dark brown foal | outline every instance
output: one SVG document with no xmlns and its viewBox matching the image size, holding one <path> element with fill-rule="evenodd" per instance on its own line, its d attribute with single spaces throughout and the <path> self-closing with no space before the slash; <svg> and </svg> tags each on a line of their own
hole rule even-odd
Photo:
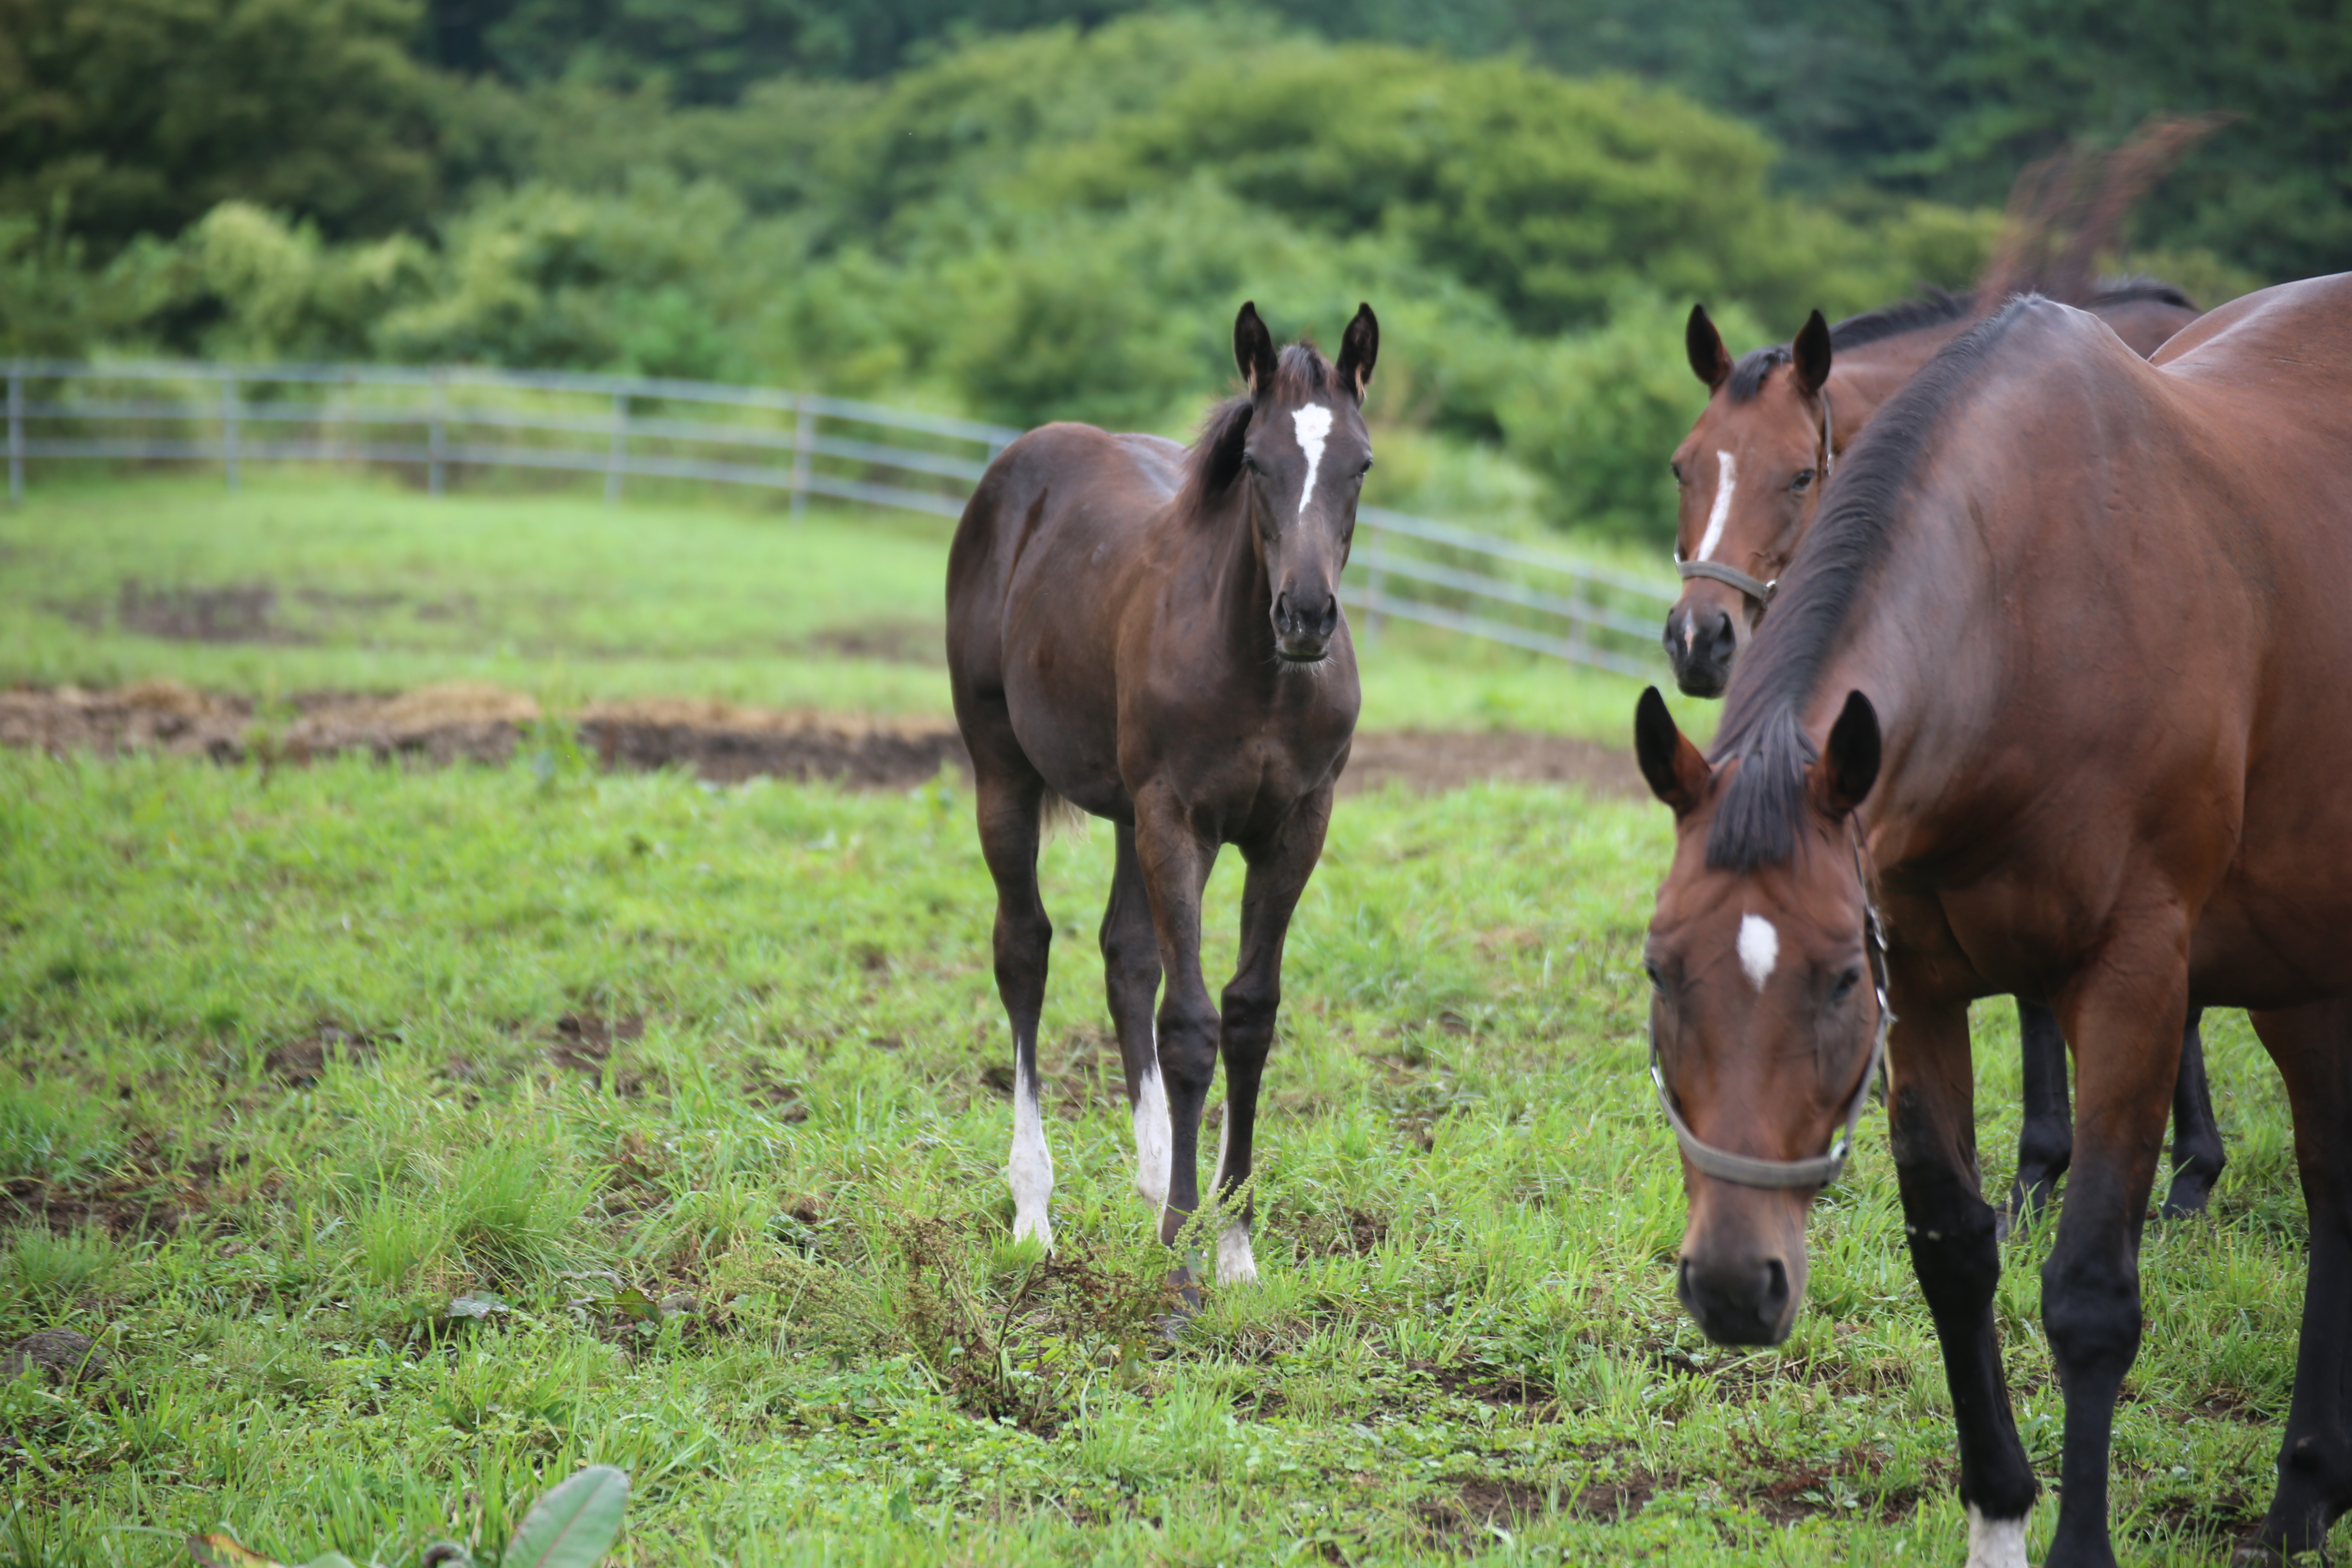
<svg viewBox="0 0 2352 1568">
<path fill-rule="evenodd" d="M 1337 595 L 1371 448 L 1359 408 L 1377 356 L 1378 328 L 1369 305 L 1348 325 L 1336 365 L 1302 342 L 1278 353 L 1253 305 L 1244 304 L 1235 325 L 1235 358 L 1249 390 L 1213 410 L 1194 446 L 1070 424 L 1047 425 L 1007 447 L 982 479 L 957 530 L 947 578 L 948 653 L 957 716 L 974 766 L 981 844 L 998 890 L 995 975 L 1013 1028 L 1016 1071 L 1010 1176 L 1017 1237 L 1050 1243 L 1052 1166 L 1039 1101 L 1036 1040 L 1052 930 L 1035 882 L 1041 821 L 1056 799 L 1117 824 L 1117 864 L 1099 942 L 1136 1131 L 1139 1188 L 1160 1211 L 1161 1237 L 1171 1244 L 1198 1205 L 1197 1134 L 1221 1050 L 1229 1080 L 1214 1193 L 1225 1199 L 1250 1178 L 1258 1086 L 1274 1032 L 1286 926 L 1318 860 L 1360 705 L 1357 667 Z M 1238 971 L 1215 1005 L 1200 971 L 1201 897 L 1217 853 L 1230 842 L 1247 862 Z M 1254 1279 L 1246 1195 L 1217 1244 L 1219 1279 Z"/>
</svg>

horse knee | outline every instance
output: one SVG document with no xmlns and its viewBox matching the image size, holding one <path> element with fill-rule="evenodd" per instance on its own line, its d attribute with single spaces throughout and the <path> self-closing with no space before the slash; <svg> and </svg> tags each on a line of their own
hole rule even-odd
<svg viewBox="0 0 2352 1568">
<path fill-rule="evenodd" d="M 2119 1381 L 2137 1352 L 2143 1322 L 2137 1266 L 2108 1259 L 2095 1264 L 2053 1253 L 2042 1268 L 2044 1327 L 2063 1376 L 2070 1379 L 2085 1375 Z"/>
<path fill-rule="evenodd" d="M 1270 1037 L 1279 1008 L 1279 987 L 1273 984 L 1236 985 L 1228 986 L 1223 997 L 1222 1026 L 1227 1040 Z"/>
</svg>

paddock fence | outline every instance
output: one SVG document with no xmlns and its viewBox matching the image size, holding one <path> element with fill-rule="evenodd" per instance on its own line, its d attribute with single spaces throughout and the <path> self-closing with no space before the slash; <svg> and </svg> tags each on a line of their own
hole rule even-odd
<svg viewBox="0 0 2352 1568">
<path fill-rule="evenodd" d="M 954 518 L 991 459 L 1021 433 L 1007 427 L 815 394 L 664 378 L 500 370 L 477 367 L 4 360 L 9 500 L 21 501 L 31 467 L 64 460 L 218 464 L 232 491 L 246 463 L 310 461 L 387 467 L 421 476 L 428 494 L 442 495 L 459 468 L 526 468 L 601 477 L 605 500 L 618 503 L 632 479 L 756 487 L 782 494 L 795 518 L 813 498 Z M 1342 595 L 1370 640 L 1392 618 L 1638 678 L 1662 668 L 1657 633 L 1674 594 L 1661 586 L 1546 549 L 1438 521 L 1364 507 Z"/>
</svg>

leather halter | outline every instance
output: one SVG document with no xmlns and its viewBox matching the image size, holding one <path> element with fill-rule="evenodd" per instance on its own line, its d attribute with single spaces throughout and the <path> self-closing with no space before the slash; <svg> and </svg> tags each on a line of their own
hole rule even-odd
<svg viewBox="0 0 2352 1568">
<path fill-rule="evenodd" d="M 1684 561 L 1676 558 L 1677 572 L 1684 581 L 1701 577 L 1728 584 L 1754 602 L 1759 614 L 1769 606 L 1777 591 L 1778 580 L 1765 581 L 1725 564 L 1710 561 Z M 1834 468 L 1834 451 L 1830 403 L 1825 389 L 1822 395 L 1820 481 L 1825 484 Z"/>
<path fill-rule="evenodd" d="M 1864 872 L 1859 832 L 1850 821 L 1857 875 L 1861 879 L 1866 937 L 1866 954 L 1879 1011 L 1874 1043 L 1861 1079 L 1849 1100 L 1843 1123 L 1824 1155 L 1792 1161 L 1752 1157 L 1719 1149 L 1702 1142 L 1681 1117 L 1666 1083 L 1659 1053 L 1654 1013 L 1650 1035 L 1650 1069 L 1663 1110 L 1684 1154 L 1694 1167 L 1715 1179 L 1749 1187 L 1774 1189 L 1823 1186 L 1839 1178 L 1851 1153 L 1853 1136 L 1882 1068 L 1893 1015 L 1887 991 L 1885 947 L 1882 926 Z"/>
</svg>

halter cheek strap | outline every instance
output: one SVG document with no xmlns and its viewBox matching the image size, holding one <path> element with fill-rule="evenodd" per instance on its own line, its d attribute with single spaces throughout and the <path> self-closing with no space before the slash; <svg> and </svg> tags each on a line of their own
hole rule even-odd
<svg viewBox="0 0 2352 1568">
<path fill-rule="evenodd" d="M 1855 864 L 1863 891 L 1867 957 L 1878 1007 L 1878 1019 L 1868 1060 L 1847 1106 L 1844 1121 L 1826 1153 L 1813 1158 L 1790 1161 L 1748 1156 L 1717 1148 L 1701 1141 L 1681 1116 L 1664 1078 L 1654 1018 L 1650 1039 L 1650 1068 L 1663 1110 L 1685 1156 L 1701 1173 L 1731 1184 L 1768 1190 L 1823 1186 L 1839 1178 L 1850 1156 L 1853 1133 L 1882 1069 L 1893 1014 L 1887 993 L 1885 943 L 1864 866 L 1858 830 L 1853 830 Z"/>
<path fill-rule="evenodd" d="M 1703 578 L 1726 584 L 1747 596 L 1761 610 L 1768 608 L 1777 591 L 1778 580 L 1766 581 L 1729 566 L 1711 561 L 1684 561 L 1677 559 L 1675 567 L 1684 581 Z M 1835 457 L 1832 412 L 1826 391 L 1821 395 L 1820 479 L 1824 484 L 1833 470 Z"/>
</svg>

